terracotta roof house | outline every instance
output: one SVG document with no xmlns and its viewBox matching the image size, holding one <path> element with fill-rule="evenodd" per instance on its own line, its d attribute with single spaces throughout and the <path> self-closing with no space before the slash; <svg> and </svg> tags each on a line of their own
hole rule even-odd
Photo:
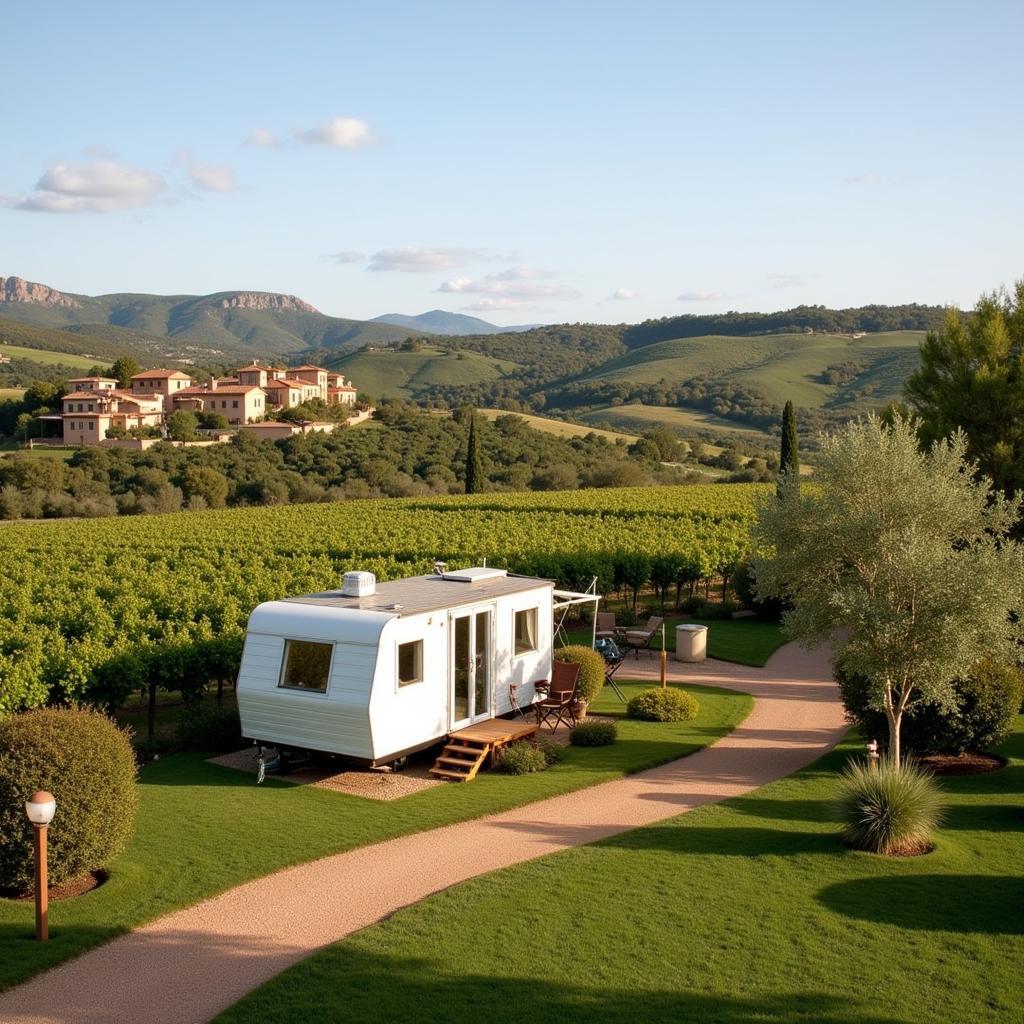
<svg viewBox="0 0 1024 1024">
<path fill-rule="evenodd" d="M 162 368 L 143 371 L 131 377 L 131 389 L 134 394 L 162 394 L 165 398 L 191 385 L 192 379 L 189 375 L 179 370 L 171 370 Z"/>
<path fill-rule="evenodd" d="M 266 415 L 267 397 L 263 389 L 252 385 L 232 384 L 233 385 L 197 386 L 185 388 L 173 395 L 171 400 L 175 410 L 182 409 L 193 411 L 216 412 L 222 414 L 232 425 L 242 425 Z"/>
</svg>

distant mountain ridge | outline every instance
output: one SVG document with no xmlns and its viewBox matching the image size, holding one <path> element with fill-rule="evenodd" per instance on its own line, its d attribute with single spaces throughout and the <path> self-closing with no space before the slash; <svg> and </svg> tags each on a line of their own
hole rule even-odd
<svg viewBox="0 0 1024 1024">
<path fill-rule="evenodd" d="M 225 291 L 204 295 L 156 295 L 141 293 L 117 293 L 95 296 L 65 292 L 17 277 L 0 278 L 0 316 L 47 328 L 123 328 L 152 337 L 168 337 L 180 351 L 199 356 L 226 354 L 286 354 L 317 348 L 343 351 L 369 344 L 384 344 L 405 339 L 409 331 L 394 325 L 327 316 L 296 295 L 247 290 Z"/>
<path fill-rule="evenodd" d="M 445 336 L 483 335 L 522 332 L 540 325 L 499 326 L 479 318 L 438 309 L 434 309 L 418 315 L 408 315 L 396 313 L 383 314 L 374 318 L 370 322 L 385 323 L 404 327 L 412 331 L 429 333 Z"/>
</svg>

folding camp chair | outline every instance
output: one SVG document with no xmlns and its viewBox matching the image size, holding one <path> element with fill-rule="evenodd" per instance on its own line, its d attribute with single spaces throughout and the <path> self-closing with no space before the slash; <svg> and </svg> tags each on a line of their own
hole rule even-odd
<svg viewBox="0 0 1024 1024">
<path fill-rule="evenodd" d="M 610 639 L 614 640 L 619 632 L 615 620 L 615 614 L 610 612 L 598 612 L 596 615 L 596 630 L 595 635 L 596 639 Z"/>
<path fill-rule="evenodd" d="M 620 649 L 612 638 L 599 638 L 595 643 L 594 649 L 603 656 L 605 664 L 605 679 L 621 702 L 625 703 L 626 699 L 623 693 L 613 678 L 623 663 L 624 657 Z"/>
<path fill-rule="evenodd" d="M 641 629 L 627 630 L 624 637 L 625 646 L 634 652 L 638 660 L 639 650 L 645 650 L 653 656 L 652 640 L 658 632 L 664 621 L 662 617 L 652 616 L 648 620 L 645 626 Z"/>
<path fill-rule="evenodd" d="M 575 725 L 574 701 L 580 666 L 576 664 L 555 661 L 552 665 L 552 674 L 547 696 L 534 705 L 537 717 L 538 727 L 554 719 L 550 727 L 553 732 L 563 722 L 570 725 Z"/>
</svg>

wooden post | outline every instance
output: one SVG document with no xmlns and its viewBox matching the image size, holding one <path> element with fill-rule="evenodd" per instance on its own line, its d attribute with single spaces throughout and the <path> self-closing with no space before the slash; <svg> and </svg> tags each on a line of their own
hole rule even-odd
<svg viewBox="0 0 1024 1024">
<path fill-rule="evenodd" d="M 48 941 L 48 879 L 47 856 L 47 826 L 33 826 L 36 864 L 35 891 L 36 926 L 36 940 L 41 941 Z"/>
<path fill-rule="evenodd" d="M 662 688 L 667 688 L 667 662 L 668 658 L 667 654 L 665 636 L 665 626 L 663 622 L 661 629 L 661 635 L 660 672 L 660 682 Z"/>
</svg>

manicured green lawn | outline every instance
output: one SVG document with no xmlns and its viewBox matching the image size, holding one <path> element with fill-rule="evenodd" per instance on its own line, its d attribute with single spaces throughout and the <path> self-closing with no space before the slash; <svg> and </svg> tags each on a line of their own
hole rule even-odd
<svg viewBox="0 0 1024 1024">
<path fill-rule="evenodd" d="M 721 805 L 700 809 L 664 823 L 495 873 L 445 891 L 349 938 L 278 977 L 217 1019 L 220 1024 L 304 1024 L 311 1020 L 438 1022 L 493 1019 L 560 1024 L 577 1021 L 742 1024 L 776 1021 L 839 1024 L 997 1024 L 1024 1019 L 1024 861 L 1024 718 L 1005 751 L 1012 765 L 996 774 L 942 780 L 950 809 L 932 855 L 890 860 L 842 848 L 830 806 L 836 770 L 859 746 L 851 742 L 801 773 Z"/>
<path fill-rule="evenodd" d="M 113 865 L 110 880 L 94 892 L 50 906 L 51 941 L 43 945 L 33 941 L 33 904 L 0 899 L 0 988 L 6 987 L 145 921 L 281 867 L 401 835 L 487 814 L 594 784 L 692 753 L 728 733 L 751 711 L 751 697 L 718 688 L 688 687 L 701 701 L 701 713 L 693 722 L 676 724 L 622 722 L 619 741 L 609 748 L 568 749 L 563 763 L 546 772 L 521 778 L 485 773 L 471 783 L 431 788 L 389 803 L 273 780 L 258 788 L 251 775 L 209 764 L 199 755 L 175 755 L 146 766 L 140 774 L 141 801 L 135 836 L 125 854 Z M 52 832 L 59 828 L 59 809 Z"/>
<path fill-rule="evenodd" d="M 778 623 L 753 619 L 707 620 L 683 616 L 667 618 L 665 631 L 666 649 L 675 652 L 675 625 L 682 623 L 702 624 L 708 627 L 707 651 L 709 657 L 736 663 L 758 667 L 764 666 L 769 658 L 786 640 Z M 570 630 L 569 635 L 571 642 L 589 645 L 592 632 L 588 626 Z M 660 648 L 660 639 L 656 638 L 654 644 L 656 658 Z M 650 657 L 645 653 L 640 653 L 639 658 L 641 664 Z"/>
</svg>

